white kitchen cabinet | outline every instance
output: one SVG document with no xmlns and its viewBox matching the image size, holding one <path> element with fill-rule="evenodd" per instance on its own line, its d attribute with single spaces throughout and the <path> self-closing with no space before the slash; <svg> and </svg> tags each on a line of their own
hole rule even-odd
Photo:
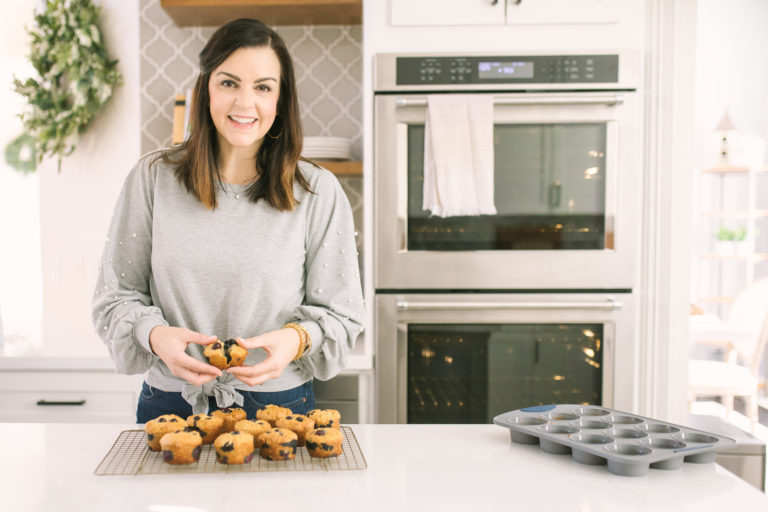
<svg viewBox="0 0 768 512">
<path fill-rule="evenodd" d="M 505 25 L 562 24 L 595 24 L 618 23 L 626 0 L 420 0 L 416 2 L 409 0 L 390 0 L 390 22 L 392 26 L 438 26 Z"/>
<path fill-rule="evenodd" d="M 505 10 L 504 0 L 446 0 L 390 0 L 390 23 L 394 26 L 412 26 L 416 25 L 431 26 L 458 25 L 503 25 Z"/>
<path fill-rule="evenodd" d="M 43 422 L 112 423 L 116 422 L 135 423 L 136 408 L 143 375 L 121 375 L 106 367 L 86 363 L 77 368 L 60 365 L 18 365 L 4 364 L 0 371 L 0 422 Z"/>
</svg>

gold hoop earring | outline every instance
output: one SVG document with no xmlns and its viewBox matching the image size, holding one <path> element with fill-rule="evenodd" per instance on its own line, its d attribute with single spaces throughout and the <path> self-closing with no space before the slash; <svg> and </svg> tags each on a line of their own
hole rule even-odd
<svg viewBox="0 0 768 512">
<path fill-rule="evenodd" d="M 274 136 L 269 133 L 269 129 L 267 133 L 267 134 L 270 138 L 275 139 L 275 140 L 280 138 L 283 132 L 282 128 L 281 130 L 277 136 Z"/>
</svg>

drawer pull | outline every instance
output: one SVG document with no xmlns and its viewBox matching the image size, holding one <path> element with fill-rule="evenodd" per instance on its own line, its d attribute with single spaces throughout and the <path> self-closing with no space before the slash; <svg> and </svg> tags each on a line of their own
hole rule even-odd
<svg viewBox="0 0 768 512">
<path fill-rule="evenodd" d="M 43 399 L 37 401 L 36 405 L 41 406 L 81 406 L 87 403 L 85 399 L 70 401 L 50 401 Z"/>
</svg>

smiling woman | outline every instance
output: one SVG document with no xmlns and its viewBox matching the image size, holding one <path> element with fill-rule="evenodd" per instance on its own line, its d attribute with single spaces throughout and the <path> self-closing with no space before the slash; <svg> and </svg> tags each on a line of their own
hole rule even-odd
<svg viewBox="0 0 768 512">
<path fill-rule="evenodd" d="M 93 321 L 121 373 L 146 373 L 136 418 L 140 424 L 161 414 L 174 413 L 183 417 L 235 404 L 244 408 L 250 417 L 267 404 L 281 405 L 301 414 L 314 407 L 312 378 L 329 379 L 342 370 L 362 328 L 363 308 L 351 208 L 336 178 L 329 172 L 301 159 L 302 135 L 293 65 L 281 36 L 259 21 L 239 18 L 216 30 L 200 54 L 200 72 L 195 86 L 190 137 L 181 145 L 143 157 L 127 177 L 111 224 L 93 302 Z M 202 347 L 219 339 L 231 339 L 250 351 L 243 365 L 222 371 L 206 362 Z"/>
</svg>

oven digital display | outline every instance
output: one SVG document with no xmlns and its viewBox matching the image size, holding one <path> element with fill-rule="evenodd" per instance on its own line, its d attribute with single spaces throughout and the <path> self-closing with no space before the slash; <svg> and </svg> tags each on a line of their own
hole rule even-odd
<svg viewBox="0 0 768 512">
<path fill-rule="evenodd" d="M 506 62 L 478 62 L 478 79 L 530 79 L 534 77 L 534 63 L 530 61 L 510 61 Z"/>
</svg>

